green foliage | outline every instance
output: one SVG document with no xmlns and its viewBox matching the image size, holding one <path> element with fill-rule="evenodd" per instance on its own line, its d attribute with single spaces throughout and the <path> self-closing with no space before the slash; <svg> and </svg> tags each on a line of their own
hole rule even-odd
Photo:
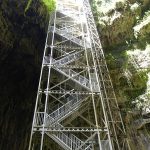
<svg viewBox="0 0 150 150">
<path fill-rule="evenodd" d="M 135 81 L 136 83 L 140 83 L 136 85 L 139 85 L 139 87 L 144 87 L 142 88 L 146 87 L 145 88 L 147 87 L 148 77 L 147 71 L 140 71 L 139 73 L 138 71 L 138 76 L 139 76 Z"/>
<path fill-rule="evenodd" d="M 52 11 L 55 9 L 55 4 L 56 4 L 55 0 L 42 0 L 42 3 L 50 13 Z"/>
<path fill-rule="evenodd" d="M 132 103 L 132 101 L 145 92 L 145 88 L 144 87 L 140 89 L 131 89 L 133 90 L 129 89 L 125 90 L 125 94 L 130 102 Z"/>
<path fill-rule="evenodd" d="M 125 4 L 122 2 L 116 2 L 116 10 L 119 11 L 123 11 L 124 7 Z"/>
<path fill-rule="evenodd" d="M 122 76 L 119 80 L 119 86 L 123 88 L 128 86 L 128 84 L 127 77 Z"/>
<path fill-rule="evenodd" d="M 56 4 L 55 0 L 40 0 L 42 5 L 45 7 L 48 12 L 50 12 L 54 10 L 55 8 L 55 4 Z M 26 13 L 30 7 L 32 2 L 32 0 L 28 0 L 28 2 L 25 8 L 25 11 L 24 12 Z"/>
<path fill-rule="evenodd" d="M 110 70 L 111 69 L 115 69 L 113 70 L 120 69 L 123 68 L 121 69 L 126 69 L 127 67 L 127 58 L 128 60 L 127 55 L 125 50 L 120 51 L 116 50 L 114 51 L 108 51 L 105 56 L 106 58 L 107 64 Z"/>
<path fill-rule="evenodd" d="M 110 53 L 106 55 L 106 58 L 107 64 L 110 70 L 111 69 L 115 69 L 116 67 L 116 60 L 114 56 L 113 57 L 112 53 Z"/>
<path fill-rule="evenodd" d="M 32 0 L 28 0 L 27 7 L 26 5 L 24 13 L 26 13 L 30 6 L 32 2 Z"/>
<path fill-rule="evenodd" d="M 144 93 L 147 87 L 147 83 L 148 79 L 147 71 L 141 71 L 136 73 L 132 76 L 131 81 L 132 86 L 131 90 L 130 88 L 126 90 L 125 89 L 125 93 L 128 97 L 128 99 L 132 100 L 136 98 L 140 95 Z"/>
</svg>

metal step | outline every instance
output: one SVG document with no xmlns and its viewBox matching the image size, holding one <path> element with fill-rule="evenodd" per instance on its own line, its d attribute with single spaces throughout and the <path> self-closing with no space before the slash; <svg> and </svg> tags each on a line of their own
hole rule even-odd
<svg viewBox="0 0 150 150">
<path fill-rule="evenodd" d="M 72 80 L 76 82 L 88 90 L 92 90 L 90 89 L 90 85 L 91 85 L 94 92 L 99 92 L 98 84 L 97 83 L 95 79 L 95 82 L 93 78 L 92 80 L 92 84 L 90 84 L 90 81 L 88 79 L 81 75 L 76 75 L 79 74 L 71 69 L 67 68 L 60 68 L 54 67 L 54 69 L 66 76 L 70 78 Z M 83 51 L 79 51 L 81 52 L 77 52 L 69 55 L 58 60 L 56 60 L 52 58 L 51 57 L 52 61 L 52 64 L 61 65 L 65 65 L 70 63 L 76 60 L 81 58 Z M 44 63 L 46 64 L 50 62 L 50 57 L 46 56 L 45 55 Z"/>
<path fill-rule="evenodd" d="M 72 9 L 62 6 L 64 5 L 59 5 L 59 6 L 57 11 L 62 14 L 66 16 L 75 21 L 79 21 L 80 17 L 79 14 L 79 12 L 75 10 L 70 10 Z"/>
<path fill-rule="evenodd" d="M 82 97 L 79 98 L 78 96 L 78 98 L 74 97 L 75 98 L 68 97 L 71 99 L 69 100 L 68 101 L 68 102 L 56 110 L 51 113 L 52 114 L 47 115 L 47 124 L 52 126 L 54 123 L 59 122 L 63 120 L 77 110 L 78 110 L 82 102 L 86 100 L 86 98 Z"/>
<path fill-rule="evenodd" d="M 78 111 L 78 113 L 73 113 L 69 116 L 71 117 L 66 118 L 63 122 L 64 125 L 67 125 L 72 121 L 80 115 L 78 114 L 81 114 L 85 112 L 86 110 L 87 112 L 88 106 L 87 108 L 88 100 L 86 103 L 85 101 L 82 107 L 81 105 Z"/>
<path fill-rule="evenodd" d="M 67 136 L 67 134 L 60 131 L 61 132 L 57 132 L 56 134 L 49 133 L 47 130 L 46 134 L 62 147 L 66 150 L 73 150 L 77 149 L 77 148 L 82 146 L 83 148 L 83 150 L 88 147 L 89 147 L 89 144 L 86 144 L 74 135 L 69 133 Z M 34 121 L 34 125 L 35 127 L 37 126 L 41 126 L 42 128 L 43 124 L 44 116 L 44 112 L 40 112 L 36 113 L 36 118 L 35 120 L 37 121 Z M 58 123 L 53 126 L 53 127 L 58 128 L 56 129 L 62 128 L 64 127 L 60 124 Z M 45 127 L 48 127 L 49 125 L 49 120 L 47 120 L 51 118 L 47 117 L 46 116 L 46 120 Z M 48 116 L 48 114 L 45 115 Z"/>
<path fill-rule="evenodd" d="M 74 20 L 78 22 L 80 21 L 81 13 L 79 15 L 79 5 L 76 5 L 76 3 L 73 3 L 73 6 L 70 4 L 67 5 L 63 3 L 60 1 L 57 8 L 57 11 Z"/>
<path fill-rule="evenodd" d="M 63 57 L 63 58 L 57 60 L 53 59 L 52 60 L 52 65 L 65 65 L 70 63 L 81 58 L 83 55 L 84 50 L 80 51 L 78 51 L 68 55 L 67 52 Z M 49 64 L 50 62 L 50 57 L 48 56 L 44 56 L 44 64 Z"/>
<path fill-rule="evenodd" d="M 78 73 L 69 68 L 55 68 L 57 67 L 53 68 L 56 70 L 67 77 L 79 84 L 83 87 L 90 91 L 91 91 L 90 85 L 91 86 L 92 86 L 92 91 L 95 92 L 99 92 L 99 88 L 97 83 L 95 82 L 93 82 L 90 84 L 90 81 L 86 78 Z"/>
<path fill-rule="evenodd" d="M 83 102 L 83 97 L 81 96 L 75 95 L 72 96 L 68 97 L 67 101 L 68 101 L 67 103 L 50 114 L 48 115 L 47 113 L 46 122 L 46 126 L 48 126 L 48 127 L 52 125 L 52 127 L 61 128 L 63 128 L 64 127 L 60 124 L 58 122 L 63 119 L 67 117 L 65 116 L 72 114 L 75 109 L 78 109 L 80 104 Z M 87 145 L 82 141 L 74 135 L 72 134 L 68 134 L 61 132 L 56 133 L 58 134 L 51 134 L 47 132 L 45 133 L 62 147 L 66 150 L 74 150 L 80 147 L 81 147 L 82 150 L 88 149 L 86 150 L 92 150 L 90 145 L 89 144 Z M 58 123 L 53 125 L 54 120 L 56 123 Z"/>
<path fill-rule="evenodd" d="M 72 147 L 71 144 L 72 144 L 71 139 L 69 139 L 65 134 L 63 140 L 60 138 L 61 137 L 53 134 L 51 134 L 47 132 L 45 133 L 51 138 L 63 148 L 66 150 L 72 150 L 71 147 Z"/>
<path fill-rule="evenodd" d="M 67 115 L 69 115 L 74 111 L 70 111 L 73 110 L 78 109 L 80 104 L 83 100 L 83 97 L 78 98 L 78 95 L 76 96 L 73 95 L 73 96 L 68 97 L 68 103 L 59 108 L 55 111 L 48 115 L 47 113 L 46 115 L 45 122 L 45 126 L 48 127 L 53 126 L 51 127 L 56 127 L 58 129 L 63 127 L 62 125 L 58 123 L 60 118 L 61 119 L 63 118 Z M 60 132 L 59 132 L 56 134 L 51 134 L 48 132 L 45 133 L 62 147 L 66 150 L 74 150 L 78 148 L 79 147 L 83 147 L 80 149 L 85 150 L 85 149 L 90 150 L 91 145 L 87 144 L 89 145 L 86 144 L 78 138 L 75 135 L 71 134 L 66 135 L 66 133 Z M 41 112 L 37 113 L 35 121 L 36 125 L 34 126 L 42 126 L 43 124 L 44 117 L 44 113 Z M 53 124 L 53 121 L 57 122 L 55 123 L 57 124 Z"/>
<path fill-rule="evenodd" d="M 88 41 L 88 40 L 85 36 L 84 38 L 86 39 L 82 39 L 82 40 L 76 37 L 82 36 L 82 34 L 76 35 L 77 36 L 74 35 L 70 32 L 69 31 L 67 28 L 61 29 L 55 28 L 55 32 L 57 34 L 65 38 L 70 41 L 71 41 L 76 44 L 82 47 L 90 48 L 91 47 L 89 42 Z M 53 31 L 54 29 L 54 27 L 51 27 L 51 31 Z"/>
<path fill-rule="evenodd" d="M 51 134 L 48 132 L 46 132 L 46 134 L 61 146 L 66 150 L 75 150 L 79 148 L 80 147 L 81 147 L 80 150 L 86 150 L 84 149 L 91 150 L 92 150 L 91 145 L 92 144 L 87 144 L 78 138 L 74 135 L 69 133 L 70 134 L 62 133 L 64 132 L 59 132 L 55 134 Z M 59 127 L 62 128 L 63 126 L 59 124 L 58 123 L 56 127 L 59 128 Z"/>
<path fill-rule="evenodd" d="M 80 59 L 83 55 L 83 51 L 84 53 L 83 49 L 82 51 L 76 52 L 68 55 L 58 60 L 53 60 L 53 64 L 56 65 L 63 65 L 68 64 L 76 60 Z"/>
</svg>

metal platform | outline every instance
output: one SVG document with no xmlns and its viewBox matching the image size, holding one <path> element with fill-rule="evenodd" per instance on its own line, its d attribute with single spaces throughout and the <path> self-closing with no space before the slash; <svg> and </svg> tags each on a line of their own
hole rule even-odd
<svg viewBox="0 0 150 150">
<path fill-rule="evenodd" d="M 57 0 L 56 11 L 51 16 L 47 34 L 42 66 L 34 115 L 29 146 L 29 150 L 57 150 L 61 149 L 68 150 L 129 150 L 128 143 L 125 137 L 125 131 L 121 116 L 116 99 L 110 78 L 100 41 L 90 6 L 88 0 Z"/>
</svg>

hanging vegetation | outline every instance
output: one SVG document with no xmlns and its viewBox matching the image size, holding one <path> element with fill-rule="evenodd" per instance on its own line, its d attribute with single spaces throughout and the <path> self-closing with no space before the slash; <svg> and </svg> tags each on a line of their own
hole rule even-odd
<svg viewBox="0 0 150 150">
<path fill-rule="evenodd" d="M 54 10 L 55 8 L 55 2 L 56 4 L 55 0 L 42 0 L 43 5 L 44 5 L 49 12 Z"/>
<path fill-rule="evenodd" d="M 24 12 L 26 13 L 30 6 L 32 2 L 32 0 L 29 0 L 25 8 L 25 11 Z"/>
<path fill-rule="evenodd" d="M 55 2 L 56 4 L 55 0 L 40 0 L 40 1 L 47 11 L 51 12 L 52 11 L 55 9 Z M 25 8 L 25 12 L 24 10 L 25 14 L 29 9 L 33 0 L 28 0 L 28 2 Z"/>
</svg>

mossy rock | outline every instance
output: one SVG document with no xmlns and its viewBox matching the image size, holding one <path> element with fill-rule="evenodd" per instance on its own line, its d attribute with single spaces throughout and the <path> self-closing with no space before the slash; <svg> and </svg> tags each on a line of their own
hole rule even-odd
<svg viewBox="0 0 150 150">
<path fill-rule="evenodd" d="M 146 25 L 140 30 L 140 33 L 139 31 L 137 39 L 139 43 L 138 45 L 140 46 L 141 45 L 143 47 L 142 45 L 146 45 L 146 43 L 150 43 L 150 23 Z"/>
<path fill-rule="evenodd" d="M 41 8 L 41 10 L 42 12 L 47 11 L 48 13 L 48 15 L 51 11 L 55 10 L 56 5 L 55 7 L 56 1 L 54 0 L 38 0 L 38 1 L 41 5 L 42 10 Z M 28 0 L 27 4 L 24 11 L 25 13 L 29 10 L 31 6 L 34 7 L 33 5 L 36 3 L 34 0 Z"/>
<path fill-rule="evenodd" d="M 124 5 L 125 7 L 125 3 L 120 1 L 121 2 L 117 2 L 116 5 L 116 10 L 119 11 L 123 11 L 125 9 Z"/>
</svg>

